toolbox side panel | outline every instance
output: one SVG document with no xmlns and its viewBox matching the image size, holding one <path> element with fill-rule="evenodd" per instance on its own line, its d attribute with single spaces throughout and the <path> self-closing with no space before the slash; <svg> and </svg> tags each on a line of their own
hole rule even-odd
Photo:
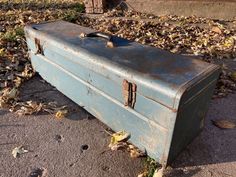
<svg viewBox="0 0 236 177">
<path fill-rule="evenodd" d="M 54 51 L 52 51 L 47 48 L 44 51 L 46 56 L 52 61 L 57 64 L 65 68 L 72 73 L 77 76 L 84 80 L 90 84 L 106 93 L 108 95 L 120 102 L 122 104 L 124 104 L 124 99 L 122 93 L 123 92 L 122 87 L 122 83 L 124 79 L 118 75 L 114 75 L 114 73 L 108 72 L 105 68 L 101 68 L 103 75 L 100 74 L 92 70 L 80 65 L 81 64 L 70 62 L 72 61 L 68 59 Z M 170 118 L 169 114 L 172 114 L 172 110 L 150 99 L 145 97 L 139 93 L 139 89 L 140 89 L 139 85 L 135 83 L 137 86 L 137 94 L 134 108 L 133 109 L 138 112 L 144 116 L 148 117 L 163 127 L 168 128 L 169 124 Z M 116 79 L 116 81 L 113 80 L 114 76 Z"/>
<path fill-rule="evenodd" d="M 203 81 L 201 82 L 205 83 L 205 86 L 193 96 L 192 95 L 192 99 L 188 101 L 188 103 L 182 106 L 182 101 L 180 104 L 180 108 L 178 112 L 174 129 L 170 150 L 168 157 L 168 162 L 166 163 L 170 164 L 177 156 L 183 149 L 185 147 L 200 133 L 204 126 L 205 117 L 207 112 L 211 97 L 213 93 L 217 80 L 219 72 L 220 71 L 216 71 L 209 76 Z M 200 84 L 199 82 L 199 87 L 204 85 Z M 210 79 L 215 78 L 212 80 Z M 192 94 L 191 90 L 190 91 Z"/>
<path fill-rule="evenodd" d="M 122 84 L 124 78 L 109 71 L 105 68 L 99 68 L 100 72 L 95 72 L 99 69 L 94 64 L 94 70 L 90 64 L 88 69 L 88 63 L 86 63 L 77 56 L 67 54 L 67 52 L 47 43 L 48 44 L 44 44 L 44 55 L 54 63 L 58 64 L 66 69 L 95 87 L 103 91 L 108 95 L 120 102 L 122 105 L 124 102 Z M 150 98 L 145 97 L 145 96 L 140 94 L 140 88 L 141 88 L 139 84 L 135 83 L 137 86 L 137 93 L 135 105 L 134 110 L 156 122 L 156 123 L 165 128 L 168 128 L 170 121 L 170 115 L 175 111 L 166 107 L 166 106 L 160 104 L 156 102 Z M 28 44 L 33 52 L 36 50 L 33 40 L 27 40 Z M 71 57 L 76 57 L 77 59 L 76 63 L 72 61 Z M 127 80 L 131 82 L 133 81 Z"/>
<path fill-rule="evenodd" d="M 70 98 L 78 104 L 87 110 L 103 122 L 111 127 L 115 131 L 125 130 L 131 133 L 131 142 L 141 149 L 145 148 L 149 155 L 155 158 L 160 164 L 168 158 L 164 156 L 164 152 L 166 143 L 170 141 L 168 134 L 168 129 L 163 129 L 153 121 L 145 117 L 138 113 L 134 110 L 125 106 L 116 100 L 97 89 L 73 74 L 62 67 L 52 62 L 46 58 L 40 55 L 35 55 L 31 53 L 32 64 L 42 77 L 57 88 L 57 89 Z M 171 115 L 175 117 L 175 114 Z"/>
</svg>

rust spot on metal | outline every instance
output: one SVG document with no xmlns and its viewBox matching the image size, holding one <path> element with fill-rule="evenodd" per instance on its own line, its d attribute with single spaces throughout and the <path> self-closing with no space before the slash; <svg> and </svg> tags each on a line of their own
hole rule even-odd
<svg viewBox="0 0 236 177">
<path fill-rule="evenodd" d="M 128 106 L 129 94 L 129 82 L 127 80 L 123 80 L 122 87 L 123 94 L 124 100 L 124 105 L 127 106 Z"/>
<path fill-rule="evenodd" d="M 136 100 L 136 92 L 137 88 L 136 84 L 128 82 L 128 81 L 124 79 L 123 81 L 122 88 L 124 100 L 124 105 L 126 106 L 130 106 L 128 107 L 134 108 L 134 107 Z"/>
<path fill-rule="evenodd" d="M 39 54 L 44 55 L 43 48 L 41 44 L 39 39 L 37 38 L 35 38 L 36 54 Z"/>
<path fill-rule="evenodd" d="M 136 101 L 136 95 L 137 85 L 133 83 L 131 83 L 132 88 L 131 92 L 132 91 L 131 105 L 131 106 L 133 109 Z"/>
</svg>

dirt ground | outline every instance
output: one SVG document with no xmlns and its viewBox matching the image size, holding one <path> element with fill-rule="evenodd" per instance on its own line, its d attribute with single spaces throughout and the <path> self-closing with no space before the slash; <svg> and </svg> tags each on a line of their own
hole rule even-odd
<svg viewBox="0 0 236 177">
<path fill-rule="evenodd" d="M 28 177 L 33 169 L 43 169 L 51 177 L 86 177 L 90 176 L 95 177 L 135 177 L 141 172 L 144 167 L 144 159 L 141 158 L 135 159 L 130 158 L 128 153 L 121 150 L 111 152 L 108 147 L 110 137 L 104 130 L 109 128 L 60 93 L 54 88 L 47 83 L 42 81 L 41 76 L 36 76 L 23 85 L 21 89 L 21 100 L 56 101 L 62 105 L 69 105 L 70 113 L 67 118 L 60 120 L 56 120 L 53 115 L 44 114 L 25 116 L 19 116 L 4 110 L 0 110 L 0 177 Z M 236 94 L 224 98 L 212 100 L 206 120 L 206 125 L 204 130 L 180 155 L 166 171 L 166 177 L 236 177 L 236 129 L 228 130 L 222 130 L 212 125 L 211 121 L 218 118 L 236 119 Z M 12 149 L 22 144 L 29 152 L 22 155 L 18 158 L 14 158 L 11 153 Z"/>
</svg>

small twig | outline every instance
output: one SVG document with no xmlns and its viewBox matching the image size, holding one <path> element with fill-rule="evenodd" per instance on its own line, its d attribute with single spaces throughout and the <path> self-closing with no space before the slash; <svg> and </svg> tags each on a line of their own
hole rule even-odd
<svg viewBox="0 0 236 177">
<path fill-rule="evenodd" d="M 109 132 L 105 129 L 104 128 L 105 133 L 110 134 L 108 135 L 112 136 L 112 133 Z"/>
</svg>

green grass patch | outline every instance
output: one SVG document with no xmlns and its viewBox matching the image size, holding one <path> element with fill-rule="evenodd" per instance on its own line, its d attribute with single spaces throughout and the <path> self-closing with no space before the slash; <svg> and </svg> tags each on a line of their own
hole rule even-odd
<svg viewBox="0 0 236 177">
<path fill-rule="evenodd" d="M 78 18 L 81 12 L 84 12 L 85 9 L 84 4 L 78 3 L 72 8 L 70 9 L 72 10 L 69 10 L 63 13 L 62 18 L 64 20 L 71 22 L 75 22 Z"/>
<path fill-rule="evenodd" d="M 74 9 L 75 11 L 80 13 L 85 11 L 85 7 L 84 4 L 80 3 L 76 3 L 74 7 Z"/>
<path fill-rule="evenodd" d="M 1 39 L 6 41 L 9 42 L 13 42 L 17 41 L 17 38 L 20 37 L 24 36 L 24 31 L 22 27 L 17 27 L 14 29 L 12 29 L 5 32 L 1 37 Z"/>
<path fill-rule="evenodd" d="M 16 39 L 16 35 L 14 31 L 8 31 L 5 33 L 4 34 L 2 37 L 2 39 L 9 42 L 13 42 L 16 41 L 17 37 Z"/>
<path fill-rule="evenodd" d="M 143 172 L 144 176 L 145 177 L 153 177 L 154 174 L 156 169 L 159 167 L 158 163 L 153 159 L 149 157 L 148 156 L 145 160 L 144 174 Z"/>
<path fill-rule="evenodd" d="M 15 31 L 14 29 L 16 36 L 24 36 L 24 31 L 23 27 L 16 27 L 18 28 L 15 28 Z"/>
<path fill-rule="evenodd" d="M 78 15 L 79 15 L 77 11 L 72 11 L 74 10 L 66 12 L 65 13 L 64 15 L 63 13 L 62 19 L 66 21 L 73 22 L 74 22 L 78 19 Z"/>
</svg>

